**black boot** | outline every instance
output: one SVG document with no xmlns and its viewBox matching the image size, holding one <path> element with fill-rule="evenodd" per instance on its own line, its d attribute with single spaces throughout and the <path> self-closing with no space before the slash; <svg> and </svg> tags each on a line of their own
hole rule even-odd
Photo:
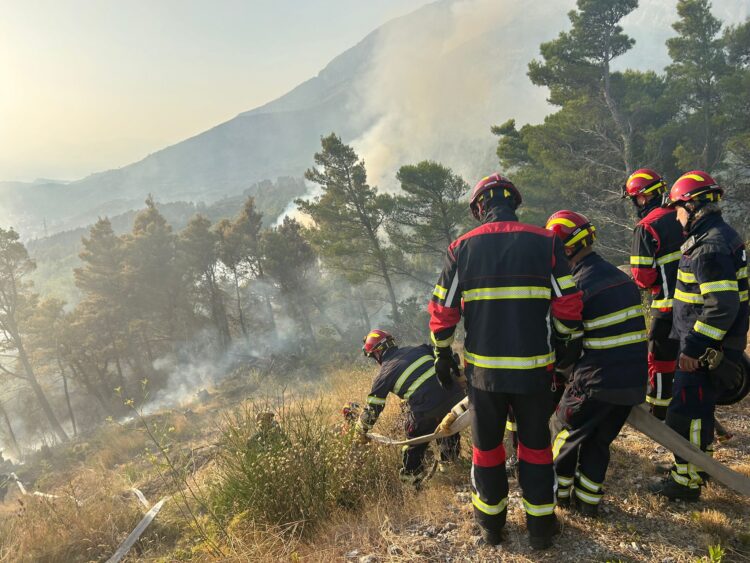
<svg viewBox="0 0 750 563">
<path fill-rule="evenodd" d="M 569 509 L 571 506 L 571 499 L 569 494 L 568 496 L 564 497 L 557 497 L 557 506 L 558 506 L 565 509 Z"/>
<path fill-rule="evenodd" d="M 592 518 L 597 518 L 599 514 L 598 511 L 598 504 L 591 504 L 582 500 L 578 499 L 576 503 L 576 509 L 581 515 Z"/>
<path fill-rule="evenodd" d="M 700 488 L 692 488 L 678 484 L 670 476 L 659 482 L 651 484 L 648 488 L 651 493 L 664 496 L 671 500 L 682 500 L 688 502 L 695 502 L 699 500 L 700 494 Z"/>
<path fill-rule="evenodd" d="M 560 534 L 561 530 L 559 522 L 553 513 L 553 525 L 549 535 L 539 536 L 529 536 L 530 547 L 535 550 L 542 550 L 547 549 L 552 546 L 552 540 L 554 536 Z"/>
<path fill-rule="evenodd" d="M 483 541 L 487 544 L 491 546 L 495 546 L 500 544 L 504 539 L 502 531 L 490 530 L 480 526 L 481 534 Z"/>
</svg>

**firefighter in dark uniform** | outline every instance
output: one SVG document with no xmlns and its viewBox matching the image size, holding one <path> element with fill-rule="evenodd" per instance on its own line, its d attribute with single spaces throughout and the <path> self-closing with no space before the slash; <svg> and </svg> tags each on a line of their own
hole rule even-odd
<svg viewBox="0 0 750 563">
<path fill-rule="evenodd" d="M 581 295 L 575 287 L 560 240 L 551 231 L 519 222 L 515 212 L 521 203 L 521 194 L 507 178 L 496 174 L 482 179 L 471 191 L 470 206 L 473 216 L 483 224 L 459 238 L 449 246 L 444 266 L 429 305 L 431 331 L 436 350 L 435 366 L 439 380 L 449 386 L 453 359 L 451 347 L 456 327 L 463 312 L 466 333 L 464 355 L 472 421 L 473 454 L 471 475 L 474 513 L 486 542 L 494 546 L 502 541 L 508 502 L 508 487 L 503 440 L 508 410 L 512 406 L 518 432 L 518 471 L 531 546 L 536 549 L 548 548 L 559 528 L 555 515 L 555 479 L 548 422 L 554 407 L 551 389 L 557 349 L 560 363 L 570 359 L 563 356 L 577 357 L 581 339 L 575 336 L 581 332 Z"/>
<path fill-rule="evenodd" d="M 390 333 L 377 329 L 369 331 L 364 340 L 363 353 L 372 358 L 380 365 L 380 370 L 374 381 L 364 409 L 355 427 L 360 440 L 367 441 L 366 435 L 374 425 L 385 407 L 387 394 L 392 393 L 408 403 L 406 429 L 406 436 L 412 438 L 433 433 L 443 418 L 465 395 L 458 385 L 449 390 L 444 389 L 435 378 L 434 355 L 432 346 L 426 344 L 412 347 L 398 347 Z M 403 482 L 418 486 L 424 476 L 424 458 L 430 443 L 405 446 L 403 452 L 403 466 L 399 472 Z M 457 460 L 460 450 L 460 435 L 455 435 L 437 440 L 441 463 L 447 463 Z"/>
<path fill-rule="evenodd" d="M 650 291 L 652 296 L 651 309 L 651 325 L 649 333 L 648 350 L 649 379 L 646 400 L 649 404 L 652 414 L 661 420 L 665 419 L 667 408 L 672 398 L 672 386 L 676 364 L 679 342 L 671 338 L 673 298 L 676 283 L 677 267 L 681 254 L 680 248 L 684 241 L 682 229 L 676 219 L 675 209 L 662 206 L 662 199 L 667 190 L 667 185 L 661 176 L 653 170 L 644 168 L 635 171 L 628 178 L 623 188 L 623 196 L 632 200 L 640 219 L 634 230 L 630 260 L 631 271 L 635 282 L 640 288 Z"/>
<path fill-rule="evenodd" d="M 558 481 L 557 498 L 559 506 L 570 506 L 572 500 L 580 512 L 587 516 L 596 517 L 603 494 L 603 485 L 610 458 L 610 445 L 618 435 L 633 406 L 643 402 L 648 374 L 646 326 L 639 289 L 628 276 L 596 253 L 592 246 L 596 238 L 596 229 L 585 216 L 569 211 L 559 211 L 548 219 L 546 228 L 556 233 L 563 242 L 577 288 L 583 292 L 583 353 L 574 365 L 569 383 L 557 408 L 555 420 L 556 436 L 553 445 L 553 458 Z"/>
<path fill-rule="evenodd" d="M 672 399 L 667 412 L 666 424 L 704 451 L 708 450 L 714 436 L 714 414 L 717 395 L 725 383 L 731 386 L 741 374 L 739 366 L 747 342 L 748 324 L 748 287 L 746 250 L 742 238 L 723 220 L 718 204 L 724 191 L 708 173 L 697 170 L 683 174 L 672 187 L 669 196 L 669 206 L 677 208 L 677 217 L 688 237 L 682 248 L 675 293 L 673 337 L 679 339 L 680 351 Z M 651 490 L 671 499 L 698 500 L 704 479 L 700 469 L 675 455 L 675 463 L 668 477 Z"/>
</svg>

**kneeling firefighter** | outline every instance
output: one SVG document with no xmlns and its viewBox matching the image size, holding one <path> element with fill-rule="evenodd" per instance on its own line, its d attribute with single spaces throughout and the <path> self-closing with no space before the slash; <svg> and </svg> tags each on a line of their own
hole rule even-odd
<svg viewBox="0 0 750 563">
<path fill-rule="evenodd" d="M 603 493 L 603 484 L 610 457 L 609 447 L 622 428 L 633 406 L 643 402 L 648 375 L 647 352 L 647 334 L 639 289 L 627 275 L 598 255 L 592 246 L 596 238 L 596 229 L 585 216 L 571 211 L 558 211 L 548 219 L 546 228 L 555 232 L 565 245 L 565 251 L 577 288 L 583 292 L 583 352 L 574 365 L 569 383 L 557 408 L 554 423 L 557 432 L 553 445 L 553 458 L 558 481 L 557 500 L 559 506 L 570 506 L 573 495 L 578 510 L 586 516 L 596 516 Z"/>
<path fill-rule="evenodd" d="M 405 430 L 408 439 L 433 433 L 445 415 L 464 398 L 464 391 L 457 384 L 447 391 L 440 385 L 435 376 L 433 346 L 427 345 L 398 347 L 392 335 L 384 330 L 374 329 L 366 335 L 362 349 L 365 356 L 372 358 L 380 365 L 380 371 L 374 379 L 365 407 L 356 425 L 356 431 L 362 442 L 367 440 L 367 434 L 374 425 L 385 406 L 387 394 L 392 393 L 408 403 L 408 412 Z M 423 479 L 425 473 L 423 462 L 429 443 L 403 447 L 403 466 L 399 474 L 404 482 L 416 485 Z M 455 435 L 437 440 L 441 463 L 456 461 L 460 450 L 460 435 Z"/>
</svg>

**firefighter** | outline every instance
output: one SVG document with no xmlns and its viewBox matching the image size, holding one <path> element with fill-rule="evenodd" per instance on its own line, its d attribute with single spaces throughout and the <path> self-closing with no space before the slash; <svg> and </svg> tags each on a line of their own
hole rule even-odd
<svg viewBox="0 0 750 563">
<path fill-rule="evenodd" d="M 458 385 L 449 390 L 443 389 L 436 379 L 433 361 L 434 355 L 432 347 L 428 345 L 398 347 L 392 335 L 384 330 L 373 329 L 366 335 L 362 349 L 365 356 L 372 358 L 380 365 L 380 371 L 374 379 L 370 393 L 355 428 L 361 442 L 367 441 L 367 434 L 374 425 L 384 408 L 388 393 L 392 393 L 407 403 L 406 436 L 412 438 L 432 433 L 452 407 L 464 398 L 464 393 Z M 403 482 L 417 486 L 425 476 L 424 459 L 429 443 L 404 447 L 400 475 Z M 458 434 L 437 440 L 442 465 L 457 460 L 460 450 L 460 438 Z"/>
<path fill-rule="evenodd" d="M 708 451 L 714 436 L 714 414 L 717 395 L 723 385 L 732 386 L 740 374 L 738 365 L 747 343 L 748 321 L 748 287 L 746 250 L 741 238 L 723 219 L 718 205 L 724 191 L 707 172 L 696 170 L 682 175 L 671 188 L 668 205 L 677 209 L 677 217 L 688 237 L 682 248 L 674 300 L 674 322 L 672 334 L 681 343 L 672 401 L 668 408 L 666 424 L 703 451 Z M 699 499 L 704 478 L 700 469 L 675 455 L 675 462 L 668 477 L 651 488 L 652 492 L 674 499 L 695 501 Z"/>
<path fill-rule="evenodd" d="M 580 352 L 582 296 L 575 287 L 560 241 L 551 231 L 517 221 L 516 210 L 522 202 L 521 194 L 507 178 L 495 173 L 481 180 L 469 195 L 472 215 L 482 224 L 450 244 L 442 271 L 429 304 L 431 336 L 436 352 L 435 367 L 440 383 L 450 387 L 454 358 L 451 347 L 456 327 L 463 313 L 466 332 L 464 355 L 472 421 L 473 454 L 471 476 L 474 513 L 486 543 L 496 545 L 502 541 L 508 502 L 508 487 L 503 440 L 508 409 L 512 407 L 518 431 L 518 471 L 531 546 L 535 549 L 548 548 L 559 528 L 555 515 L 555 480 L 548 422 L 553 408 L 552 383 L 557 349 L 560 363 L 568 362 Z"/>
<path fill-rule="evenodd" d="M 680 248 L 684 240 L 682 229 L 676 219 L 675 209 L 662 206 L 662 199 L 667 190 L 666 182 L 659 174 L 650 169 L 643 168 L 632 173 L 623 187 L 623 197 L 631 200 L 640 219 L 634 230 L 630 260 L 631 271 L 635 282 L 640 288 L 650 291 L 652 296 L 651 309 L 651 325 L 649 333 L 648 350 L 649 379 L 646 400 L 649 404 L 652 414 L 661 420 L 665 419 L 667 407 L 671 401 L 673 380 L 679 343 L 671 338 L 673 297 L 676 283 L 677 267 L 681 254 Z"/>
<path fill-rule="evenodd" d="M 562 240 L 577 288 L 583 292 L 583 353 L 573 367 L 569 382 L 557 408 L 554 425 L 557 432 L 553 447 L 553 458 L 558 481 L 557 498 L 558 505 L 568 507 L 573 500 L 578 510 L 586 516 L 596 517 L 603 494 L 603 484 L 610 457 L 609 447 L 622 428 L 633 406 L 643 402 L 648 374 L 647 353 L 647 333 L 639 289 L 627 275 L 597 254 L 592 246 L 596 238 L 596 229 L 584 215 L 564 210 L 555 213 L 547 221 L 546 228 L 552 231 Z"/>
</svg>

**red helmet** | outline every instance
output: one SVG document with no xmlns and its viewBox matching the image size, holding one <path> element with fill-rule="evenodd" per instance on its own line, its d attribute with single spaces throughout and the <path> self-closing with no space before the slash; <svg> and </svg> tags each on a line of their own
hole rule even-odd
<svg viewBox="0 0 750 563">
<path fill-rule="evenodd" d="M 362 350 L 364 355 L 368 357 L 372 357 L 379 363 L 381 363 L 383 353 L 388 349 L 396 346 L 395 341 L 392 335 L 386 331 L 378 329 L 373 329 L 364 337 Z"/>
<path fill-rule="evenodd" d="M 718 202 L 723 194 L 723 190 L 710 175 L 705 172 L 699 170 L 695 170 L 683 174 L 673 185 L 669 193 L 669 200 L 666 205 L 673 207 L 680 203 L 685 203 L 690 201 L 703 203 L 710 202 Z"/>
<path fill-rule="evenodd" d="M 545 228 L 554 232 L 563 242 L 566 247 L 574 250 L 574 254 L 582 248 L 592 245 L 596 238 L 596 228 L 584 215 L 574 212 L 566 210 L 561 210 L 550 216 L 546 223 Z"/>
<path fill-rule="evenodd" d="M 661 176 L 652 169 L 643 168 L 635 171 L 629 176 L 623 188 L 622 198 L 629 197 L 633 198 L 639 195 L 645 195 L 650 193 L 654 193 L 658 194 L 666 191 L 666 184 Z"/>
<path fill-rule="evenodd" d="M 504 190 L 504 196 L 512 201 L 514 209 L 519 207 L 522 202 L 521 194 L 511 181 L 497 172 L 480 180 L 472 190 L 469 203 L 472 214 L 477 220 L 481 220 L 481 215 L 483 208 L 484 194 L 490 191 L 499 190 Z"/>
</svg>

